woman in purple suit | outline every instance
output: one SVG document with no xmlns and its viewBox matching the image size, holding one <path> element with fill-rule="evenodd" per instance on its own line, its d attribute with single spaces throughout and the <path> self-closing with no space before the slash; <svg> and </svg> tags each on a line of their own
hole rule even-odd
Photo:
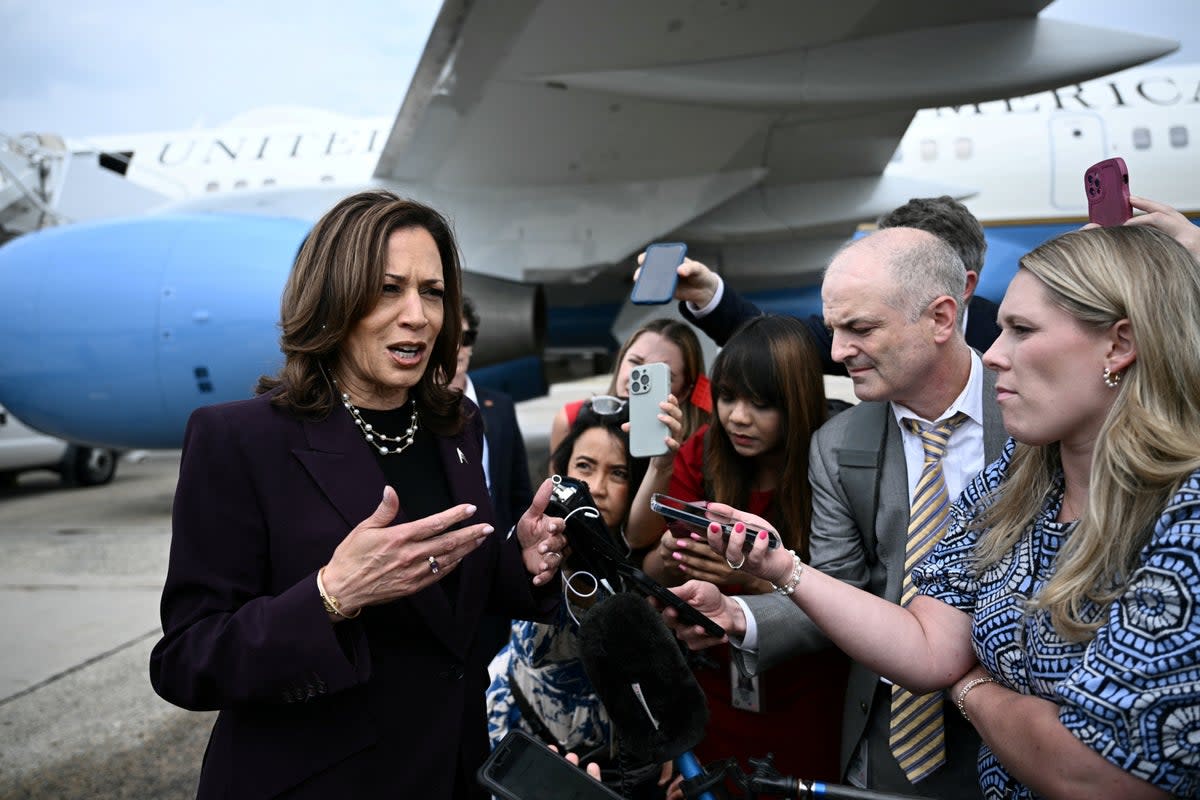
<svg viewBox="0 0 1200 800">
<path fill-rule="evenodd" d="M 562 521 L 543 516 L 551 484 L 544 483 L 511 535 L 495 530 L 481 463 L 481 425 L 477 408 L 448 387 L 461 334 L 461 269 L 450 227 L 436 211 L 386 192 L 367 192 L 344 199 L 317 223 L 298 255 L 283 295 L 281 321 L 284 364 L 279 376 L 261 379 L 254 399 L 198 409 L 189 421 L 174 507 L 171 558 L 161 606 L 164 635 L 150 656 L 153 687 L 168 701 L 192 710 L 220 709 L 201 771 L 200 798 L 483 797 L 474 777 L 488 750 L 484 711 L 488 654 L 474 634 L 485 610 L 511 617 L 544 617 L 555 608 Z"/>
</svg>

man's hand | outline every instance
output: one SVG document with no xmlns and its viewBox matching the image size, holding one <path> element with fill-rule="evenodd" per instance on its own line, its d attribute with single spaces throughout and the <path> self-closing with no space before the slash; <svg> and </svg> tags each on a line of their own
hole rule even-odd
<svg viewBox="0 0 1200 800">
<path fill-rule="evenodd" d="M 703 581 L 691 580 L 681 586 L 669 589 L 691 606 L 720 626 L 729 634 L 740 637 L 745 635 L 746 623 L 744 615 L 739 604 L 722 594 L 716 585 Z M 713 637 L 698 625 L 690 626 L 680 622 L 678 613 L 668 606 L 662 613 L 665 622 L 686 645 L 690 650 L 701 650 L 728 641 L 728 637 Z"/>
<path fill-rule="evenodd" d="M 674 296 L 676 300 L 689 302 L 700 309 L 711 302 L 721 282 L 720 277 L 705 265 L 687 257 L 676 269 L 678 278 Z M 645 256 L 644 252 L 637 256 L 638 267 L 634 274 L 634 282 L 638 278 Z"/>
</svg>

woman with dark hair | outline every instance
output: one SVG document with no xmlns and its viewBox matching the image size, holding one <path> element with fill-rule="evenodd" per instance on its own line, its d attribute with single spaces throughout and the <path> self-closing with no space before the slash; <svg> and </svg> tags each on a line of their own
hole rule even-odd
<svg viewBox="0 0 1200 800">
<path fill-rule="evenodd" d="M 806 556 L 811 504 L 807 477 L 809 439 L 827 416 L 821 361 L 805 325 L 792 317 L 767 315 L 748 320 L 721 350 L 712 367 L 713 421 L 692 435 L 673 456 L 653 458 L 634 505 L 635 514 L 651 518 L 662 538 L 644 560 L 645 572 L 671 586 L 693 577 L 716 584 L 727 594 L 763 593 L 772 590 L 767 582 L 741 571 L 684 527 L 670 527 L 648 508 L 650 494 L 660 491 L 686 501 L 715 501 L 752 508 L 779 529 L 785 546 Z M 694 671 L 708 698 L 712 716 L 707 736 L 696 752 L 703 759 L 760 757 L 771 751 L 787 770 L 813 779 L 835 780 L 838 776 L 838 748 L 842 700 L 848 663 L 836 649 L 800 656 L 752 679 L 743 678 L 731 664 L 727 644 L 694 658 Z"/>
<path fill-rule="evenodd" d="M 519 728 L 558 748 L 560 752 L 576 751 L 583 761 L 600 761 L 605 767 L 607 781 L 624 782 L 625 796 L 661 798 L 660 769 L 620 749 L 617 733 L 586 675 L 579 656 L 578 625 L 594 602 L 602 601 L 604 590 L 576 564 L 568 550 L 562 570 L 564 601 L 554 622 L 515 621 L 510 642 L 491 663 L 492 683 L 488 690 L 489 733 L 494 747 L 512 728 Z M 586 401 L 568 433 L 550 458 L 553 473 L 587 483 L 595 506 L 615 543 L 620 543 L 633 492 L 644 471 L 644 460 L 629 457 L 627 433 L 621 427 L 629 419 L 625 407 L 611 414 L 599 414 Z"/>
<path fill-rule="evenodd" d="M 546 481 L 511 536 L 495 532 L 481 466 L 481 427 L 477 410 L 448 388 L 461 336 L 461 271 L 455 242 L 445 218 L 427 207 L 379 190 L 343 199 L 317 223 L 298 255 L 282 296 L 281 321 L 284 365 L 278 376 L 260 379 L 257 398 L 198 409 L 189 420 L 174 506 L 171 557 L 161 605 L 164 635 L 151 653 L 151 683 L 164 699 L 191 710 L 220 710 L 202 766 L 199 798 L 422 796 L 456 798 L 484 797 L 474 777 L 488 750 L 482 702 L 487 659 L 474 634 L 485 609 L 517 617 L 552 613 L 559 593 L 556 573 L 563 522 L 543 515 L 551 485 Z"/>
</svg>

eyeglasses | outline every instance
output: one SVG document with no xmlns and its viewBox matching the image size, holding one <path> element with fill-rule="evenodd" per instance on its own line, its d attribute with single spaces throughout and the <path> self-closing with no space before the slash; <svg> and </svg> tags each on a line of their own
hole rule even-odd
<svg viewBox="0 0 1200 800">
<path fill-rule="evenodd" d="M 478 329 L 470 329 L 463 330 L 462 339 L 462 346 L 467 347 L 473 347 L 477 341 L 478 335 Z"/>
<path fill-rule="evenodd" d="M 599 395 L 591 398 L 588 403 L 594 413 L 604 416 L 619 414 L 625 407 L 628 402 L 624 399 L 608 395 Z"/>
</svg>

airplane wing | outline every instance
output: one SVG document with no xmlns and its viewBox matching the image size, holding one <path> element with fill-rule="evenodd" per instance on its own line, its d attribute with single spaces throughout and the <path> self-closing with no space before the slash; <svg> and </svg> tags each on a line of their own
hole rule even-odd
<svg viewBox="0 0 1200 800">
<path fill-rule="evenodd" d="M 518 280 L 583 282 L 657 239 L 679 237 L 748 287 L 783 270 L 796 282 L 798 265 L 825 263 L 814 255 L 836 245 L 860 224 L 915 196 L 946 193 L 967 197 L 970 187 L 923 184 L 882 173 L 917 109 L 1023 95 L 1102 75 L 1171 52 L 1177 42 L 1037 17 L 1048 1 L 985 0 L 971 3 L 881 0 L 770 0 L 766 2 L 605 0 L 446 0 L 373 175 L 378 182 L 403 188 L 453 215 L 469 269 Z"/>
</svg>

